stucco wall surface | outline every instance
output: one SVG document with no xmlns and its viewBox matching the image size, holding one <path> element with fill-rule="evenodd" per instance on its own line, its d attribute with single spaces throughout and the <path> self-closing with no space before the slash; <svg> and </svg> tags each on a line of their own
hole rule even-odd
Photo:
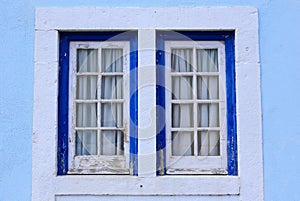
<svg viewBox="0 0 300 201">
<path fill-rule="evenodd" d="M 259 13 L 260 53 L 261 67 L 261 77 L 263 120 L 263 133 L 265 200 L 274 201 L 279 200 L 299 200 L 298 186 L 300 178 L 299 168 L 300 162 L 298 154 L 300 149 L 300 111 L 298 111 L 300 84 L 300 47 L 300 27 L 297 22 L 300 18 L 300 0 L 255 0 L 251 1 L 233 0 L 224 1 L 220 0 L 205 0 L 201 1 L 195 0 L 155 0 L 151 1 L 139 0 L 124 1 L 120 0 L 108 0 L 98 1 L 88 0 L 83 2 L 78 0 L 70 1 L 20 0 L 12 1 L 0 0 L 0 27 L 1 31 L 0 44 L 0 65 L 1 69 L 0 78 L 0 154 L 1 161 L 0 166 L 0 201 L 31 200 L 31 158 L 33 98 L 34 32 L 34 7 L 106 6 L 233 6 L 257 6 Z"/>
</svg>

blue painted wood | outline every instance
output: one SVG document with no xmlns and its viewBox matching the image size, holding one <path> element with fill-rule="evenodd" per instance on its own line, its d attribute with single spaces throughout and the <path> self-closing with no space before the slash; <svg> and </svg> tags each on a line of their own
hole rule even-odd
<svg viewBox="0 0 300 201">
<path fill-rule="evenodd" d="M 165 116 L 165 67 L 164 69 L 165 64 L 164 43 L 164 39 L 161 37 L 157 37 L 156 40 L 156 49 L 157 47 L 156 56 L 156 90 L 156 103 L 157 113 L 156 122 L 157 126 L 156 143 L 157 167 L 163 167 L 164 167 L 162 171 L 160 168 L 156 171 L 157 175 L 164 175 L 166 172 L 165 163 L 166 165 L 166 152 L 165 150 L 166 144 Z M 163 161 L 162 159 L 163 164 L 161 164 L 161 150 L 163 153 Z"/>
<path fill-rule="evenodd" d="M 228 175 L 238 175 L 238 171 L 237 150 L 237 145 L 236 110 L 236 100 L 235 69 L 235 65 L 234 38 L 234 33 L 228 35 L 225 40 L 226 63 L 226 85 L 227 107 L 227 125 L 228 132 L 227 140 L 228 166 Z"/>
<path fill-rule="evenodd" d="M 68 168 L 68 106 L 69 96 L 68 98 L 69 89 L 68 85 L 69 79 L 69 45 L 67 39 L 67 37 L 62 35 L 60 38 L 59 61 L 59 79 L 58 102 L 58 136 L 57 167 L 57 175 L 63 175 L 67 174 Z"/>
<path fill-rule="evenodd" d="M 237 147 L 236 117 L 236 95 L 235 76 L 234 31 L 176 31 L 178 32 L 170 31 L 159 31 L 156 36 L 157 40 L 156 62 L 157 66 L 157 73 L 156 75 L 157 83 L 156 91 L 157 95 L 156 102 L 156 106 L 165 109 L 165 80 L 164 65 L 165 67 L 164 44 L 165 40 L 172 40 L 176 41 L 185 40 L 194 40 L 211 41 L 220 40 L 225 42 L 226 66 L 226 85 L 227 107 L 227 126 L 228 130 L 227 139 L 228 175 L 238 175 Z M 160 160 L 160 155 L 159 153 L 162 149 L 164 153 L 164 170 L 162 173 L 158 168 L 157 173 L 158 175 L 165 174 L 166 169 L 165 162 L 165 141 L 166 137 L 165 124 L 165 115 L 158 112 L 157 117 L 157 127 L 162 129 L 157 132 L 156 139 L 157 163 L 157 167 L 161 167 Z"/>
<path fill-rule="evenodd" d="M 130 161 L 133 165 L 133 175 L 138 175 L 138 45 L 137 34 L 135 34 L 134 37 L 131 37 L 130 44 Z"/>
<path fill-rule="evenodd" d="M 137 51 L 138 46 L 137 41 L 137 32 L 127 32 L 115 31 L 113 32 L 64 32 L 60 33 L 59 62 L 59 81 L 58 104 L 58 139 L 57 162 L 57 175 L 65 175 L 68 171 L 68 105 L 69 83 L 69 47 L 70 41 L 104 41 L 108 40 L 119 41 L 130 41 L 130 94 L 133 95 L 130 99 L 130 119 L 131 117 L 130 126 L 130 161 L 134 166 L 133 175 L 137 175 L 137 163 L 138 139 L 137 141 L 138 134 L 137 129 L 138 123 L 137 119 L 138 101 L 138 92 L 137 90 L 138 86 L 137 58 L 138 58 Z"/>
</svg>

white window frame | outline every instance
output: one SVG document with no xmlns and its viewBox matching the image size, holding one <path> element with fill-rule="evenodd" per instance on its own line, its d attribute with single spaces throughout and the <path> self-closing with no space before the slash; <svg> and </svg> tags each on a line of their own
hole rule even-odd
<svg viewBox="0 0 300 201">
<path fill-rule="evenodd" d="M 68 174 L 129 174 L 129 137 L 128 133 L 130 133 L 128 124 L 129 120 L 129 82 L 128 78 L 129 72 L 129 56 L 130 50 L 129 42 L 114 41 L 106 42 L 97 42 L 82 41 L 78 42 L 70 42 L 70 52 L 69 91 L 69 132 L 72 136 L 69 142 L 69 154 L 68 159 L 69 167 Z M 81 155 L 79 156 L 75 154 L 76 138 L 76 112 L 75 108 L 76 92 L 76 82 L 78 74 L 95 75 L 98 77 L 97 86 L 97 101 L 98 105 L 97 112 L 97 127 L 93 129 L 97 130 L 97 154 L 100 150 L 99 141 L 101 133 L 100 132 L 104 129 L 108 130 L 113 128 L 104 128 L 100 126 L 101 115 L 100 110 L 101 90 L 100 86 L 102 76 L 107 74 L 102 72 L 101 50 L 106 48 L 115 49 L 123 49 L 123 73 L 114 73 L 116 75 L 122 75 L 123 79 L 123 94 L 124 96 L 122 100 L 123 106 L 123 128 L 119 128 L 124 132 L 124 155 L 116 155 L 112 156 L 104 155 Z M 98 73 L 77 73 L 77 49 L 98 49 L 98 69 L 100 66 Z M 83 103 L 91 101 L 79 101 Z M 107 73 L 111 76 L 112 73 Z"/>
<path fill-rule="evenodd" d="M 182 195 L 176 200 L 186 200 L 186 196 L 198 196 L 196 200 L 225 200 L 263 200 L 262 128 L 261 117 L 260 70 L 258 36 L 258 10 L 253 7 L 233 7 L 168 7 L 134 8 L 98 8 L 94 7 L 66 8 L 37 8 L 36 13 L 35 34 L 34 100 L 32 160 L 32 200 L 61 200 L 75 196 L 83 199 L 87 195 L 99 197 L 107 195 L 166 195 Z M 209 175 L 189 176 L 156 176 L 156 157 L 155 136 L 156 132 L 155 117 L 155 88 L 156 84 L 155 57 L 155 34 L 157 30 L 179 30 L 200 31 L 235 30 L 235 52 L 237 128 L 238 164 L 238 176 Z M 138 161 L 138 168 L 139 176 L 125 176 L 77 175 L 57 176 L 57 118 L 58 114 L 57 107 L 59 60 L 59 31 L 111 31 L 113 30 L 138 30 L 138 61 L 139 107 L 138 116 L 139 120 Z M 151 109 L 149 113 L 149 105 Z"/>
<path fill-rule="evenodd" d="M 227 142 L 226 99 L 226 85 L 225 62 L 225 44 L 221 41 L 165 41 L 165 64 L 166 98 L 166 164 L 167 174 L 227 174 Z M 216 128 L 202 128 L 202 130 L 209 130 L 213 129 L 220 132 L 220 156 L 198 156 L 198 153 L 194 156 L 173 156 L 171 153 L 172 146 L 171 133 L 173 131 L 186 131 L 186 128 L 171 128 L 172 123 L 171 112 L 171 108 L 172 104 L 167 104 L 172 102 L 172 76 L 174 73 L 171 69 L 171 51 L 176 48 L 191 49 L 193 50 L 192 63 L 193 68 L 196 68 L 196 49 L 218 49 L 218 67 L 219 71 L 210 73 L 206 72 L 202 73 L 196 73 L 195 69 L 188 75 L 192 75 L 193 86 L 196 86 L 196 79 L 195 74 L 200 75 L 217 75 L 219 79 L 219 99 L 213 101 L 219 104 L 219 121 L 220 126 Z M 211 100 L 196 100 L 197 93 L 196 88 L 192 88 L 193 100 L 188 102 L 192 101 L 194 114 L 193 118 L 194 146 L 197 146 L 197 140 L 196 133 L 201 129 L 197 126 L 197 112 L 194 111 L 197 109 L 197 103 L 211 103 Z M 180 100 L 176 100 L 176 103 L 182 103 L 188 101 Z M 178 73 L 174 72 L 179 75 L 183 73 Z M 197 151 L 197 148 L 193 149 Z"/>
</svg>

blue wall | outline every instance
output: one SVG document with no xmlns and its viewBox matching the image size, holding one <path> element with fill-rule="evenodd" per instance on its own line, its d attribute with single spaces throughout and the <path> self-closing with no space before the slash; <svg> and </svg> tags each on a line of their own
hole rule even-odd
<svg viewBox="0 0 300 201">
<path fill-rule="evenodd" d="M 0 81 L 0 201 L 31 200 L 31 150 L 33 91 L 34 26 L 34 8 L 52 6 L 228 6 L 232 5 L 255 6 L 259 8 L 259 20 L 261 71 L 263 118 L 263 134 L 265 197 L 267 201 L 300 200 L 300 194 L 298 189 L 300 178 L 300 111 L 299 106 L 300 92 L 300 27 L 299 23 L 300 17 L 300 0 L 226 0 L 154 0 L 150 1 L 146 0 L 104 0 L 100 1 L 86 0 L 61 1 L 57 0 L 48 1 L 44 0 L 17 0 L 13 1 L 0 0 L 0 45 L 0 64 L 1 68 Z"/>
</svg>

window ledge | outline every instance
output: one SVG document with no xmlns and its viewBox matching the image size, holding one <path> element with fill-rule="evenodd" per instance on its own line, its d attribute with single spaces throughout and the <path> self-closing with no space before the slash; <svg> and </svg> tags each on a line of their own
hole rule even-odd
<svg viewBox="0 0 300 201">
<path fill-rule="evenodd" d="M 87 175 L 68 175 L 66 176 L 62 176 L 56 177 L 55 181 L 56 191 L 57 191 L 56 195 L 130 195 L 239 195 L 240 178 L 236 176 L 192 176 L 164 176 L 144 178 L 128 176 L 107 176 L 95 175 L 91 176 Z"/>
</svg>

